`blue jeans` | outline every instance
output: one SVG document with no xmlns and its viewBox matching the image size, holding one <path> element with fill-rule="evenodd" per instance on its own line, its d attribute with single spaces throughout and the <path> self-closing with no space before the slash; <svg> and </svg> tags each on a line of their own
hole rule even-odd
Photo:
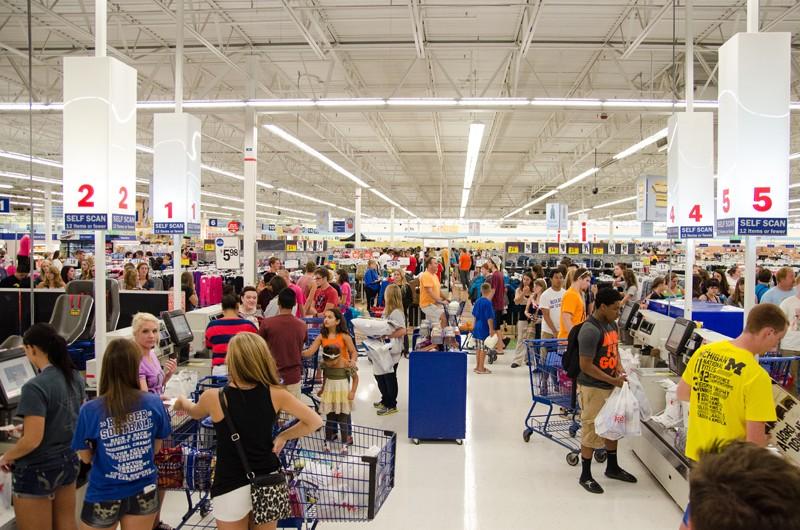
<svg viewBox="0 0 800 530">
<path fill-rule="evenodd" d="M 80 463 L 76 453 L 71 450 L 42 464 L 15 464 L 12 476 L 12 483 L 13 491 L 16 496 L 27 498 L 46 498 L 53 499 L 58 488 L 74 483 L 77 479 Z"/>
</svg>

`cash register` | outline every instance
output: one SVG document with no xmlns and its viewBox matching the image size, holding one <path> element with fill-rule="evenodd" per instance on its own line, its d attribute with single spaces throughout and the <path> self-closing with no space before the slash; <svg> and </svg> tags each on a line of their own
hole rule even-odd
<svg viewBox="0 0 800 530">
<path fill-rule="evenodd" d="M 174 348 L 174 357 L 176 357 L 179 363 L 187 362 L 189 358 L 190 345 L 194 339 L 194 335 L 190 327 L 183 310 L 175 310 L 171 311 L 165 311 L 160 314 L 161 319 L 165 325 Z"/>
<path fill-rule="evenodd" d="M 22 386 L 36 375 L 34 368 L 27 358 L 23 346 L 0 351 L 0 424 L 5 425 L 10 424 L 20 399 Z"/>
<path fill-rule="evenodd" d="M 639 304 L 629 300 L 624 306 L 620 314 L 618 321 L 618 326 L 621 333 L 623 344 L 630 345 L 633 343 L 633 338 L 630 332 L 631 327 L 634 320 L 639 311 Z"/>
<path fill-rule="evenodd" d="M 672 328 L 665 343 L 665 349 L 668 353 L 668 363 L 670 370 L 680 376 L 683 372 L 686 366 L 686 359 L 684 355 L 689 349 L 689 342 L 694 339 L 695 322 L 683 318 L 676 318 Z"/>
</svg>

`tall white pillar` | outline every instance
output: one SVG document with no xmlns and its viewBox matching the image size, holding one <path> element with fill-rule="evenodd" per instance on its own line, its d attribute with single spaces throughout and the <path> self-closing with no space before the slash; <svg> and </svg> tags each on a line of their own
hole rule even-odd
<svg viewBox="0 0 800 530">
<path fill-rule="evenodd" d="M 695 239 L 686 239 L 685 244 L 686 254 L 684 276 L 685 280 L 684 293 L 684 318 L 691 320 L 692 316 L 693 286 L 693 271 L 695 260 Z"/>
<path fill-rule="evenodd" d="M 244 279 L 245 285 L 256 285 L 256 234 L 257 162 L 257 142 L 258 138 L 257 123 L 257 117 L 254 108 L 248 107 L 245 112 L 244 165 L 244 252 Z M 249 56 L 248 61 L 251 76 L 248 85 L 248 98 L 253 100 L 256 96 L 256 89 L 254 80 L 257 75 L 258 56 Z"/>
<path fill-rule="evenodd" d="M 393 205 L 390 210 L 390 242 L 394 242 L 395 236 L 395 208 Z"/>
<path fill-rule="evenodd" d="M 183 61 L 184 39 L 184 0 L 177 0 L 176 12 L 176 40 L 175 73 L 175 114 L 182 113 L 183 95 Z M 182 235 L 175 234 L 173 237 L 173 291 L 174 309 L 185 309 L 187 307 L 183 302 L 183 295 L 181 281 L 181 253 Z"/>
<path fill-rule="evenodd" d="M 745 236 L 743 243 L 745 246 L 745 285 L 744 318 L 745 323 L 750 310 L 756 305 L 757 301 L 755 292 L 756 276 L 756 262 L 757 258 L 756 247 L 758 238 L 754 236 Z M 747 32 L 752 33 L 758 33 L 759 29 L 759 0 L 747 0 Z"/>
<path fill-rule="evenodd" d="M 52 239 L 53 233 L 52 204 L 52 192 L 50 186 L 46 184 L 44 191 L 45 191 L 44 202 L 44 223 L 45 247 L 46 251 L 50 251 L 53 247 Z"/>
<path fill-rule="evenodd" d="M 361 210 L 362 188 L 357 186 L 355 196 L 355 216 L 354 221 L 355 243 L 355 248 L 360 248 L 361 244 Z"/>
<path fill-rule="evenodd" d="M 694 76 L 693 35 L 693 11 L 692 0 L 686 0 L 685 27 L 686 36 L 685 39 L 685 89 L 686 113 L 692 113 L 694 105 Z M 695 262 L 695 241 L 692 239 L 686 239 L 685 244 L 686 251 L 684 277 L 685 275 L 684 302 L 684 318 L 688 320 L 692 320 L 693 292 L 693 270 Z"/>
<path fill-rule="evenodd" d="M 99 382 L 102 364 L 102 359 L 106 344 L 107 319 L 106 294 L 106 265 L 105 242 L 105 230 L 97 230 L 95 234 L 95 279 L 94 284 L 95 288 L 94 301 L 95 333 L 95 352 L 97 381 Z M 107 0 L 95 0 L 95 57 L 106 57 L 107 13 Z"/>
</svg>

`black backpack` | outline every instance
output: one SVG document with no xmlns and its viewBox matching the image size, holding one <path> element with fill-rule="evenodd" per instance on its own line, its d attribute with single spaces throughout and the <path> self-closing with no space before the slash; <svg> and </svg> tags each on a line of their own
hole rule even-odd
<svg viewBox="0 0 800 530">
<path fill-rule="evenodd" d="M 562 357 L 562 368 L 570 379 L 576 380 L 581 371 L 580 368 L 580 356 L 578 338 L 580 330 L 585 323 L 589 321 L 588 319 L 582 323 L 573 326 L 568 335 L 566 349 Z M 593 324 L 603 333 L 604 332 L 597 324 Z"/>
</svg>

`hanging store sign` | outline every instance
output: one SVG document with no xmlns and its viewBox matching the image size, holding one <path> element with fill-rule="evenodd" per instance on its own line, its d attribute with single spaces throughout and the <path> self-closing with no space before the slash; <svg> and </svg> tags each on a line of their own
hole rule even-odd
<svg viewBox="0 0 800 530">
<path fill-rule="evenodd" d="M 162 113 L 154 115 L 154 157 L 153 202 L 154 234 L 181 234 L 200 235 L 200 208 L 201 124 L 199 119 L 189 114 Z"/>
<path fill-rule="evenodd" d="M 336 233 L 345 233 L 345 221 L 343 220 L 334 220 L 333 223 L 333 232 Z"/>
<path fill-rule="evenodd" d="M 108 230 L 131 231 L 135 229 L 136 215 L 136 129 L 137 73 L 135 69 L 111 57 L 68 57 L 64 59 L 63 160 L 63 198 L 65 230 Z"/>
<path fill-rule="evenodd" d="M 10 211 L 10 199 L 8 198 L 0 198 L 0 213 L 9 213 Z"/>
<path fill-rule="evenodd" d="M 643 175 L 637 179 L 636 187 L 637 221 L 662 222 L 666 220 L 667 208 L 667 180 L 665 176 Z"/>
<path fill-rule="evenodd" d="M 546 203 L 546 226 L 548 230 L 564 230 L 568 229 L 568 208 L 566 204 L 556 203 Z"/>
<path fill-rule="evenodd" d="M 241 266 L 240 245 L 238 237 L 225 237 L 215 239 L 215 247 L 216 267 L 219 269 L 239 269 Z"/>
<path fill-rule="evenodd" d="M 791 50 L 789 33 L 737 33 L 719 49 L 719 119 L 717 199 L 717 231 L 719 235 L 755 235 L 786 236 L 788 227 L 790 115 L 789 111 Z"/>
<path fill-rule="evenodd" d="M 701 238 L 712 238 L 714 234 L 714 167 L 713 152 L 714 146 L 713 113 L 676 113 L 669 119 L 668 150 L 668 201 L 667 236 L 672 239 Z"/>
</svg>

